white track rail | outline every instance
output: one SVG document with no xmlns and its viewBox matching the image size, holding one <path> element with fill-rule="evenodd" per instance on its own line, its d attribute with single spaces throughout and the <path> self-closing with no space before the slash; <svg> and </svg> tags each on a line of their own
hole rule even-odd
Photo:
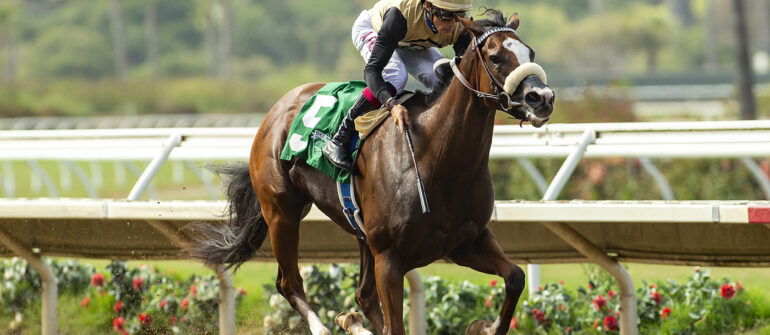
<svg viewBox="0 0 770 335">
<path fill-rule="evenodd" d="M 707 264 L 749 266 L 768 266 L 770 250 L 765 250 L 770 231 L 763 226 L 769 222 L 768 203 L 675 203 L 602 203 L 520 202 L 496 204 L 491 224 L 505 252 L 519 262 L 594 261 L 613 274 L 628 292 L 622 293 L 623 306 L 634 306 L 633 287 L 628 276 L 619 271 L 617 260 L 681 264 Z M 548 125 L 541 128 L 506 126 L 496 127 L 490 154 L 492 159 L 539 157 L 568 157 L 564 164 L 543 197 L 549 200 L 557 199 L 562 187 L 582 157 L 629 157 L 740 158 L 759 181 L 770 199 L 770 182 L 760 172 L 752 157 L 770 157 L 770 121 L 733 121 L 727 122 L 653 123 Z M 200 202 L 176 203 L 105 201 L 90 203 L 72 200 L 2 200 L 0 204 L 0 222 L 12 222 L 11 226 L 0 226 L 1 240 L 9 250 L 37 247 L 46 255 L 80 255 L 92 257 L 172 257 L 179 249 L 168 240 L 183 241 L 186 237 L 174 229 L 174 225 L 208 218 Z M 48 160 L 75 161 L 114 161 L 153 160 L 131 192 L 130 199 L 139 199 L 158 167 L 168 160 L 246 160 L 256 128 L 154 128 L 144 129 L 0 131 L 0 156 L 6 162 Z M 304 259 L 341 260 L 357 258 L 357 248 L 349 249 L 331 242 L 315 242 L 299 252 Z M 134 232 L 125 228 L 125 221 L 138 221 L 135 229 L 160 232 L 156 239 L 139 239 L 145 244 L 133 245 L 128 240 L 104 241 L 103 230 L 116 229 L 122 233 L 109 235 L 126 237 Z M 311 212 L 303 229 L 323 235 L 329 232 L 327 219 Z M 45 238 L 46 234 L 57 230 L 80 231 L 84 244 L 66 244 L 58 231 Z M 621 318 L 622 334 L 635 334 L 635 317 L 627 307 Z M 669 230 L 676 238 L 670 241 L 660 241 L 660 230 Z M 645 169 L 658 176 L 658 183 L 666 182 L 651 164 L 646 164 Z M 88 241 L 89 233 L 101 232 L 93 244 Z M 37 259 L 21 251 L 14 251 L 34 263 Z M 543 179 L 535 169 L 528 172 L 537 180 Z M 84 216 L 67 219 L 68 213 Z"/>
</svg>

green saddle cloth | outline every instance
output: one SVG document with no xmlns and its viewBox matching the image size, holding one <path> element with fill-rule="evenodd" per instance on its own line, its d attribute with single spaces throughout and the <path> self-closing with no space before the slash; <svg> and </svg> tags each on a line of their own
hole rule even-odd
<svg viewBox="0 0 770 335">
<path fill-rule="evenodd" d="M 287 139 L 281 154 L 280 158 L 284 160 L 290 160 L 294 157 L 304 160 L 308 165 L 312 166 L 333 178 L 337 182 L 350 183 L 350 173 L 331 164 L 322 153 L 322 149 L 326 142 L 333 137 L 350 108 L 366 86 L 363 81 L 329 83 L 320 89 L 314 96 L 309 99 L 295 118 L 290 128 Z M 352 154 L 354 159 L 358 150 L 354 150 Z"/>
</svg>

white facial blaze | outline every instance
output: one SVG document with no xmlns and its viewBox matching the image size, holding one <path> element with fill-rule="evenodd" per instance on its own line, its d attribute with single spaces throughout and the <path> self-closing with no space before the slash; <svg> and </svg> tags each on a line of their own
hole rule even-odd
<svg viewBox="0 0 770 335">
<path fill-rule="evenodd" d="M 503 47 L 514 53 L 520 65 L 530 62 L 530 51 L 528 47 L 518 40 L 510 37 L 503 42 Z"/>
</svg>

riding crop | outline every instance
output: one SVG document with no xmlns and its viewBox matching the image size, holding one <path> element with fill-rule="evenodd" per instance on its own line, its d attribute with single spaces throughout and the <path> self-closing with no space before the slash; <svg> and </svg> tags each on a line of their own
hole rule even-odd
<svg viewBox="0 0 770 335">
<path fill-rule="evenodd" d="M 429 213 L 430 212 L 427 200 L 427 198 L 423 182 L 420 176 L 415 154 L 412 140 L 408 126 L 404 123 L 404 131 L 408 144 L 416 173 L 418 190 L 423 214 Z"/>
</svg>

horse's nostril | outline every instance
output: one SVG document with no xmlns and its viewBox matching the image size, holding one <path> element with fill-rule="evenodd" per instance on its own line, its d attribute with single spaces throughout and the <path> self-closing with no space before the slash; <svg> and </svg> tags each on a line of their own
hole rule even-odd
<svg viewBox="0 0 770 335">
<path fill-rule="evenodd" d="M 529 92 L 531 93 L 527 93 L 525 97 L 525 101 L 531 106 L 536 106 L 541 104 L 543 99 L 542 99 L 541 95 L 535 92 Z"/>
</svg>

